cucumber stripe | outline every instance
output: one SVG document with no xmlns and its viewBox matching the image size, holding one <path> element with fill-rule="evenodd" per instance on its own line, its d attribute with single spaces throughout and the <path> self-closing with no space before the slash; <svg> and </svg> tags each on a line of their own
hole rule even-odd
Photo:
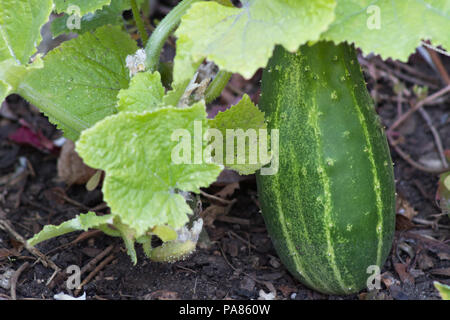
<svg viewBox="0 0 450 320">
<path fill-rule="evenodd" d="M 284 239 L 286 239 L 286 243 L 289 251 L 291 253 L 296 265 L 296 267 L 306 283 L 311 286 L 318 282 L 322 288 L 329 289 L 327 285 L 322 281 L 318 278 L 312 280 L 312 276 L 307 274 L 308 273 L 303 265 L 302 260 L 299 256 L 298 251 L 290 236 L 290 233 L 288 229 L 287 223 L 283 209 L 282 201 L 282 197 L 280 193 L 281 188 L 280 175 L 275 175 L 273 181 L 276 186 L 274 195 L 275 197 L 274 201 L 278 210 L 278 216 Z M 274 128 L 279 128 L 280 123 L 280 114 L 279 109 L 283 102 L 278 99 L 275 110 L 274 115 L 273 124 L 274 122 Z M 306 222 L 302 219 L 303 232 L 307 242 L 311 243 L 306 226 Z"/>
<path fill-rule="evenodd" d="M 325 221 L 324 226 L 324 230 L 326 237 L 327 247 L 327 253 L 330 259 L 328 261 L 332 269 L 336 279 L 343 292 L 347 290 L 337 266 L 335 254 L 331 238 L 330 226 L 333 222 L 331 215 L 333 207 L 330 190 L 330 182 L 328 177 L 325 173 L 324 162 L 321 151 L 323 147 L 321 137 L 321 131 L 319 125 L 319 108 L 315 99 L 313 102 L 313 106 L 308 115 L 312 121 L 310 124 L 315 134 L 317 150 L 320 150 L 317 154 L 318 162 L 317 160 L 318 173 L 321 180 L 321 184 L 323 186 L 325 198 L 324 209 L 324 217 Z M 318 88 L 315 86 L 314 91 Z"/>
<path fill-rule="evenodd" d="M 371 171 L 374 182 L 374 189 L 376 200 L 377 213 L 378 217 L 378 222 L 376 226 L 376 234 L 378 235 L 377 256 L 377 265 L 380 266 L 382 262 L 383 248 L 383 204 L 381 196 L 381 185 L 376 164 L 375 164 L 373 147 L 372 143 L 370 139 L 370 135 L 367 126 L 367 120 L 363 114 L 360 106 L 355 95 L 355 90 L 350 88 L 351 95 L 354 101 L 355 109 L 357 112 L 359 121 L 363 131 L 366 142 L 367 152 L 369 156 L 369 160 L 371 165 Z M 343 60 L 344 67 L 347 71 L 348 69 L 344 61 Z"/>
</svg>

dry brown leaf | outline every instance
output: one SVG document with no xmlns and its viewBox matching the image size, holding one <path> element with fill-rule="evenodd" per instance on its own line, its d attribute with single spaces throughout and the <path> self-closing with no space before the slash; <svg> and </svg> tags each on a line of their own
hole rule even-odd
<svg viewBox="0 0 450 320">
<path fill-rule="evenodd" d="M 396 217 L 395 226 L 395 230 L 400 231 L 404 231 L 409 230 L 415 227 L 416 225 L 408 218 L 400 214 L 397 214 Z"/>
<path fill-rule="evenodd" d="M 3 259 L 7 258 L 11 256 L 15 256 L 17 254 L 15 254 L 11 251 L 5 248 L 0 248 L 0 262 Z"/>
<path fill-rule="evenodd" d="M 412 284 L 414 284 L 415 283 L 414 278 L 411 274 L 408 273 L 407 269 L 407 265 L 400 263 L 395 263 L 394 265 L 394 269 L 395 269 L 400 278 L 403 283 L 408 282 Z"/>
<path fill-rule="evenodd" d="M 425 270 L 430 269 L 434 267 L 434 263 L 432 258 L 424 251 L 421 251 L 418 257 L 418 266 L 421 270 Z"/>
<path fill-rule="evenodd" d="M 397 214 L 401 215 L 407 218 L 411 221 L 418 213 L 418 212 L 414 210 L 414 208 L 410 205 L 408 201 L 403 198 L 399 195 L 398 196 L 396 200 L 396 210 Z"/>
<path fill-rule="evenodd" d="M 216 205 L 212 204 L 207 208 L 200 213 L 200 216 L 203 220 L 205 226 L 212 226 L 217 217 L 226 213 L 226 207 Z"/>
<path fill-rule="evenodd" d="M 222 171 L 217 179 L 213 184 L 215 186 L 225 186 L 232 183 L 248 180 L 252 179 L 252 177 L 250 176 L 242 176 L 237 173 L 237 172 L 230 170 L 226 169 Z"/>
<path fill-rule="evenodd" d="M 278 287 L 278 290 L 282 293 L 285 298 L 289 298 L 290 297 L 292 293 L 296 292 L 298 290 L 295 287 L 287 285 L 282 285 Z"/>
<path fill-rule="evenodd" d="M 239 189 L 240 187 L 239 182 L 235 182 L 225 186 L 222 190 L 216 193 L 215 196 L 219 197 L 223 199 L 227 199 L 231 197 L 235 191 Z"/>
<path fill-rule="evenodd" d="M 78 184 L 86 184 L 93 175 L 95 174 L 96 170 L 85 165 L 83 161 L 76 152 L 74 143 L 70 140 L 67 140 L 64 144 L 61 151 L 58 161 L 57 167 L 58 171 L 58 175 L 67 185 Z"/>
<path fill-rule="evenodd" d="M 401 284 L 399 280 L 394 277 L 390 272 L 386 272 L 381 275 L 381 279 L 383 283 L 386 287 L 388 289 L 392 286 Z"/>
</svg>

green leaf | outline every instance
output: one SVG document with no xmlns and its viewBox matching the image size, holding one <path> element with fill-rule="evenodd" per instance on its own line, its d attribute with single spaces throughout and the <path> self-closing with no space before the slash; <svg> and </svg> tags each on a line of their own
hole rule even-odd
<svg viewBox="0 0 450 320">
<path fill-rule="evenodd" d="M 172 90 L 169 91 L 164 98 L 164 104 L 177 106 L 179 101 L 185 92 L 187 87 L 191 81 L 201 63 L 202 62 L 194 62 L 191 60 L 190 51 L 192 47 L 192 43 L 186 42 L 186 39 L 177 39 L 177 53 L 174 60 L 173 77 Z"/>
<path fill-rule="evenodd" d="M 131 8 L 130 0 L 113 0 L 110 5 L 105 6 L 93 13 L 89 13 L 81 17 L 80 24 L 80 29 L 75 29 L 71 30 L 67 27 L 67 23 L 70 16 L 66 14 L 53 20 L 51 27 L 52 33 L 54 37 L 64 33 L 76 32 L 77 33 L 82 34 L 88 31 L 94 30 L 106 24 L 115 25 L 119 25 L 123 24 L 122 12 L 127 9 Z"/>
<path fill-rule="evenodd" d="M 139 72 L 131 80 L 129 88 L 121 90 L 118 95 L 119 102 L 117 107 L 119 111 L 137 111 L 135 112 L 150 111 L 156 109 L 161 105 L 165 90 L 161 82 L 161 78 L 158 72 L 153 73 L 145 72 L 146 73 Z"/>
<path fill-rule="evenodd" d="M 113 216 L 111 215 L 97 216 L 94 212 L 90 212 L 86 214 L 81 214 L 73 219 L 68 221 L 64 222 L 58 226 L 52 225 L 47 225 L 38 233 L 28 240 L 28 243 L 33 246 L 37 245 L 39 243 L 52 238 L 76 231 L 87 231 L 88 229 L 97 228 L 110 224 L 113 224 Z"/>
<path fill-rule="evenodd" d="M 230 7 L 234 7 L 234 6 L 231 0 L 212 0 L 222 5 Z"/>
<path fill-rule="evenodd" d="M 0 61 L 4 60 L 11 56 L 18 64 L 27 65 L 30 58 L 37 50 L 36 48 L 41 40 L 40 29 L 48 20 L 52 9 L 52 0 L 0 0 Z"/>
<path fill-rule="evenodd" d="M 136 231 L 135 237 L 139 238 L 156 226 L 167 225 L 175 229 L 184 225 L 188 220 L 187 215 L 193 212 L 186 202 L 180 191 L 199 192 L 199 188 L 209 186 L 218 176 L 222 168 L 218 165 L 205 163 L 193 164 L 183 164 L 173 160 L 172 154 L 180 144 L 179 137 L 173 138 L 174 134 L 181 133 L 194 138 L 194 122 L 205 128 L 207 123 L 204 103 L 200 103 L 185 109 L 167 107 L 151 112 L 138 113 L 122 112 L 104 119 L 91 128 L 83 132 L 76 145 L 76 149 L 87 165 L 106 171 L 103 189 L 104 198 L 110 207 L 113 214 L 118 216 L 123 223 Z M 186 141 L 190 150 L 186 151 L 188 156 L 192 156 L 196 151 L 201 156 L 205 146 L 200 132 L 200 143 L 191 148 L 191 140 Z"/>
<path fill-rule="evenodd" d="M 0 61 L 3 61 L 12 58 L 5 41 L 1 35 L 0 33 Z"/>
<path fill-rule="evenodd" d="M 446 172 L 446 173 L 441 174 L 440 178 L 439 178 L 437 194 L 439 201 L 439 205 L 443 213 L 445 213 L 450 216 L 450 172 Z"/>
<path fill-rule="evenodd" d="M 0 102 L 3 102 L 6 97 L 8 96 L 11 91 L 12 87 L 4 81 L 0 80 Z"/>
<path fill-rule="evenodd" d="M 215 159 L 223 163 L 227 167 L 236 171 L 242 174 L 253 174 L 263 166 L 269 162 L 270 158 L 263 161 L 258 156 L 260 135 L 259 129 L 267 129 L 264 117 L 264 113 L 259 110 L 252 102 L 248 95 L 244 95 L 241 101 L 237 104 L 224 112 L 219 112 L 217 116 L 212 120 L 210 120 L 210 127 L 213 129 L 218 129 L 221 133 L 224 141 L 222 151 L 223 156 L 222 159 Z M 233 153 L 231 158 L 232 162 L 229 162 L 227 156 L 227 144 L 230 140 L 226 132 L 231 129 L 238 135 L 237 130 L 241 130 L 242 137 L 244 137 L 246 142 L 244 152 L 241 151 L 241 156 L 238 152 L 239 139 L 235 139 L 233 135 L 234 143 Z M 253 139 L 249 139 L 245 138 L 245 134 L 249 134 L 254 131 Z M 255 160 L 250 161 L 250 150 Z M 222 146 L 218 145 L 219 149 Z"/>
<path fill-rule="evenodd" d="M 442 284 L 436 281 L 434 281 L 434 285 L 435 287 L 439 292 L 443 300 L 450 300 L 450 286 Z"/>
<path fill-rule="evenodd" d="M 346 41 L 353 42 L 367 54 L 373 52 L 381 55 L 382 59 L 392 58 L 407 61 L 410 54 L 415 52 L 416 47 L 420 45 L 421 40 L 432 40 L 432 44 L 436 46 L 441 45 L 450 51 L 450 36 L 443 30 L 450 30 L 450 6 L 448 0 L 413 0 L 409 1 L 375 0 L 339 0 L 336 9 L 336 19 L 331 25 L 328 31 L 323 34 L 324 39 L 340 42 Z"/>
<path fill-rule="evenodd" d="M 25 77 L 34 69 L 38 69 L 44 67 L 41 58 L 36 59 L 32 65 L 26 66 L 16 64 L 14 59 L 11 58 L 0 62 L 0 102 L 4 100 L 8 95 L 16 91 L 18 87 Z"/>
<path fill-rule="evenodd" d="M 58 13 L 73 13 L 69 11 L 70 6 L 78 6 L 80 10 L 80 15 L 82 16 L 88 13 L 93 12 L 97 10 L 102 8 L 102 7 L 111 3 L 111 0 L 54 0 L 55 6 L 55 11 Z"/>
<path fill-rule="evenodd" d="M 121 89 L 127 88 L 129 83 L 129 72 L 125 62 L 127 55 L 133 54 L 137 49 L 136 43 L 124 32 L 118 27 L 106 26 L 98 29 L 95 33 L 85 33 L 77 38 L 64 43 L 59 47 L 49 53 L 44 59 L 44 68 L 32 71 L 19 86 L 18 93 L 42 110 L 53 123 L 57 124 L 64 132 L 66 137 L 73 140 L 77 139 L 81 131 L 90 127 L 103 118 L 116 112 L 117 95 Z"/>
<path fill-rule="evenodd" d="M 243 8 L 236 8 L 223 6 L 215 2 L 200 2 L 193 4 L 182 20 L 180 26 L 176 32 L 178 38 L 177 49 L 177 55 L 185 56 L 190 54 L 189 58 L 194 62 L 200 61 L 204 58 L 214 61 L 221 68 L 231 72 L 240 73 L 246 78 L 250 78 L 258 68 L 266 66 L 276 44 L 281 44 L 288 50 L 293 52 L 297 50 L 300 45 L 308 41 L 318 40 L 321 33 L 325 31 L 334 19 L 335 0 L 300 1 L 296 0 L 248 0 L 243 2 Z M 181 59 L 187 63 L 186 59 Z"/>
</svg>

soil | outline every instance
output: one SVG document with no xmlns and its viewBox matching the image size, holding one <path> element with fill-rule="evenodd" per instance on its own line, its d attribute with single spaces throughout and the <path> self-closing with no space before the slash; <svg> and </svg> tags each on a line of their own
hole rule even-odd
<svg viewBox="0 0 450 320">
<path fill-rule="evenodd" d="M 224 179 L 204 191 L 213 195 L 234 183 L 236 189 L 227 195 L 228 200 L 236 200 L 225 218 L 215 219 L 205 228 L 211 242 L 202 241 L 194 254 L 183 261 L 169 264 L 149 262 L 138 245 L 138 264 L 133 265 L 125 250 L 121 239 L 109 237 L 99 232 L 74 233 L 41 243 L 36 247 L 64 271 L 70 265 L 84 266 L 111 245 L 113 257 L 83 288 L 79 295 L 85 292 L 88 299 L 259 299 L 272 292 L 275 299 L 317 300 L 322 299 L 440 299 L 432 281 L 450 284 L 449 218 L 442 214 L 435 200 L 438 176 L 415 169 L 392 149 L 398 195 L 402 200 L 397 211 L 411 216 L 398 214 L 396 235 L 392 251 L 382 270 L 382 289 L 348 296 L 328 296 L 307 288 L 292 277 L 279 260 L 268 235 L 259 208 L 254 177 Z M 12 114 L 0 117 L 0 218 L 6 219 L 21 236 L 29 238 L 47 224 L 58 224 L 74 217 L 79 213 L 94 208 L 100 213 L 108 213 L 108 208 L 104 205 L 100 188 L 88 193 L 83 185 L 68 186 L 57 177 L 58 150 L 50 151 L 13 142 L 7 137 L 19 128 L 22 120 L 41 131 L 50 141 L 60 137 L 61 133 L 43 116 L 18 96 L 10 96 L 6 102 Z M 47 283 L 54 273 L 53 269 L 46 267 L 8 233 L 0 229 L 0 278 L 10 271 L 19 269 L 25 262 L 29 262 L 29 267 L 22 271 L 17 283 L 16 293 L 18 299 L 53 299 L 55 294 L 62 292 L 74 295 L 75 291 L 67 290 L 63 271 Z M 425 155 L 438 159 L 430 129 L 419 114 L 415 114 L 400 130 L 402 139 L 400 147 L 414 159 L 419 159 Z M 391 99 L 396 96 L 389 81 L 369 68 L 367 81 L 372 94 L 377 100 L 377 109 L 385 126 L 391 125 L 397 117 L 397 103 Z M 426 108 L 445 146 L 450 147 L 449 100 Z M 258 75 L 249 82 L 236 76 L 231 80 L 232 85 L 256 98 L 258 94 Z M 439 83 L 439 76 L 416 54 L 409 64 L 433 78 Z M 223 108 L 236 100 L 236 88 L 229 90 L 211 106 L 211 110 Z M 9 181 L 4 178 L 17 170 L 22 160 L 26 159 L 24 173 Z M 0 281 L 0 299 L 11 299 L 11 290 Z M 201 197 L 203 210 L 218 204 L 206 197 Z M 411 90 L 412 84 L 407 82 L 407 88 Z M 405 103 L 403 109 L 410 107 Z M 382 94 L 388 98 L 379 98 Z"/>
</svg>

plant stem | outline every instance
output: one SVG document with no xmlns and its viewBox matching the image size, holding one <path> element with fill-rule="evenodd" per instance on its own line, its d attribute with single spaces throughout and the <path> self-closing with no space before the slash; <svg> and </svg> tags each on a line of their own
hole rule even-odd
<svg viewBox="0 0 450 320">
<path fill-rule="evenodd" d="M 182 17 L 190 7 L 192 4 L 202 0 L 183 0 L 174 8 L 171 11 L 159 24 L 152 34 L 147 44 L 145 49 L 147 56 L 146 65 L 148 70 L 152 72 L 156 71 L 158 67 L 160 56 L 161 51 L 166 41 L 170 35 L 178 25 L 180 22 Z"/>
<path fill-rule="evenodd" d="M 224 88 L 225 88 L 229 81 L 232 75 L 232 73 L 222 70 L 219 71 L 219 72 L 211 83 L 208 87 L 205 94 L 205 103 L 209 103 L 213 101 L 220 96 Z"/>
<path fill-rule="evenodd" d="M 147 32 L 145 28 L 145 25 L 142 19 L 139 8 L 137 4 L 136 0 L 130 0 L 131 4 L 132 12 L 140 35 L 144 46 L 146 45 L 149 37 Z"/>
</svg>

